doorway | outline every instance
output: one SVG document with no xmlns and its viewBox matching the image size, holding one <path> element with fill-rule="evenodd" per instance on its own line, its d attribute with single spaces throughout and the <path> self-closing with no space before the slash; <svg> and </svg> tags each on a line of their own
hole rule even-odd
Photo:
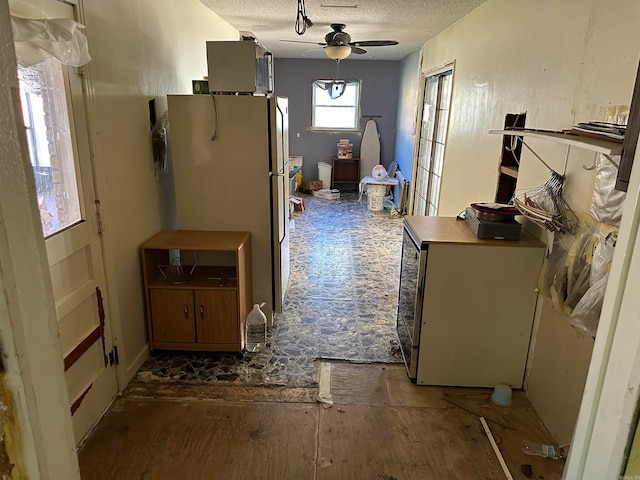
<svg viewBox="0 0 640 480">
<path fill-rule="evenodd" d="M 328 200 L 304 195 L 305 211 L 294 213 L 295 228 L 291 233 L 291 275 L 282 313 L 276 315 L 273 327 L 269 329 L 266 346 L 254 353 L 193 353 L 154 351 L 133 380 L 132 387 L 143 382 L 185 382 L 203 384 L 217 383 L 263 385 L 309 386 L 316 383 L 315 359 L 328 359 L 388 363 L 402 363 L 395 332 L 402 233 L 402 217 L 368 210 L 366 201 L 358 202 L 358 194 L 342 192 L 339 200 Z"/>
<path fill-rule="evenodd" d="M 76 443 L 80 442 L 105 411 L 117 393 L 116 358 L 106 304 L 103 297 L 106 293 L 101 238 L 101 229 L 86 122 L 81 70 L 65 65 L 55 57 L 43 59 L 19 58 L 18 75 L 23 116 L 35 182 L 42 229 L 46 247 L 65 371 L 65 376 Z M 76 13 L 73 5 L 55 0 L 47 0 L 39 5 L 46 17 L 75 19 Z"/>
<path fill-rule="evenodd" d="M 414 215 L 426 215 L 437 216 L 444 161 L 444 156 L 452 92 L 453 72 L 453 66 L 449 65 L 440 71 L 427 75 L 424 79 L 422 89 L 423 95 L 422 108 L 419 122 L 421 126 L 417 146 L 417 156 L 414 169 L 415 175 L 413 204 L 412 209 Z"/>
</svg>

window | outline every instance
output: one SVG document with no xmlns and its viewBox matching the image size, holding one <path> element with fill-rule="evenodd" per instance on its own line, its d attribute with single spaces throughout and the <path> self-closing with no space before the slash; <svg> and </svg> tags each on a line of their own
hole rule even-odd
<svg viewBox="0 0 640 480">
<path fill-rule="evenodd" d="M 413 209 L 413 215 L 437 215 L 444 159 L 444 154 L 447 132 L 452 86 L 452 68 L 425 78 L 424 95 L 416 174 Z"/>
<path fill-rule="evenodd" d="M 59 61 L 51 59 L 30 67 L 18 67 L 18 73 L 24 122 L 26 130 L 31 161 L 34 173 L 38 203 L 44 237 L 47 237 L 76 223 L 81 221 L 81 212 L 72 135 L 70 125 L 63 68 Z"/>
<path fill-rule="evenodd" d="M 315 80 L 312 85 L 312 129 L 325 130 L 357 130 L 359 126 L 358 122 L 360 115 L 360 81 L 356 80 L 337 81 L 331 80 Z"/>
</svg>

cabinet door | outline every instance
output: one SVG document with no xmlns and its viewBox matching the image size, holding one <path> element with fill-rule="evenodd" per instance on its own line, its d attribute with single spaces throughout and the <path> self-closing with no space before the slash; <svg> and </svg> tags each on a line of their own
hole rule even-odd
<svg viewBox="0 0 640 480">
<path fill-rule="evenodd" d="M 197 290 L 195 293 L 195 301 L 197 321 L 197 329 L 198 343 L 239 343 L 239 324 L 238 317 L 237 296 L 236 291 L 219 291 Z"/>
<path fill-rule="evenodd" d="M 193 290 L 169 289 L 151 289 L 150 295 L 153 336 L 154 342 L 196 342 L 195 320 L 193 302 Z"/>
</svg>

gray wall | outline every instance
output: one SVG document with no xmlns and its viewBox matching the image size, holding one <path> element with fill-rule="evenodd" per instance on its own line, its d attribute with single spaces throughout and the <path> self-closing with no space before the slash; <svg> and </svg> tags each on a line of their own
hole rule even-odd
<svg viewBox="0 0 640 480">
<path fill-rule="evenodd" d="M 327 59 L 314 60 L 298 59 L 274 59 L 275 94 L 289 98 L 290 155 L 303 155 L 303 179 L 314 180 L 318 178 L 317 164 L 320 160 L 331 164 L 331 157 L 336 154 L 336 145 L 341 138 L 348 138 L 353 144 L 354 156 L 358 156 L 360 151 L 361 133 L 323 133 L 306 131 L 311 125 L 311 86 L 313 79 L 335 79 L 336 65 L 334 61 Z M 395 130 L 398 96 L 400 68 L 400 61 L 347 60 L 340 62 L 340 78 L 356 78 L 362 80 L 361 103 L 361 114 L 383 116 L 376 119 L 381 142 L 381 163 L 387 167 L 394 159 Z M 367 119 L 360 118 L 360 125 L 363 129 Z M 362 177 L 367 172 L 360 172 Z"/>
</svg>

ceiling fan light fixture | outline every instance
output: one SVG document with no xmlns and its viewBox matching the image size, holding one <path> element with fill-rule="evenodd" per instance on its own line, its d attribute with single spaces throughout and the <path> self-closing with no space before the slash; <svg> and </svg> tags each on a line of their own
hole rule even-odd
<svg viewBox="0 0 640 480">
<path fill-rule="evenodd" d="M 324 47 L 324 51 L 327 56 L 331 59 L 336 60 L 342 60 L 346 58 L 350 55 L 351 51 L 351 46 L 339 45 L 337 46 L 328 46 Z"/>
</svg>

